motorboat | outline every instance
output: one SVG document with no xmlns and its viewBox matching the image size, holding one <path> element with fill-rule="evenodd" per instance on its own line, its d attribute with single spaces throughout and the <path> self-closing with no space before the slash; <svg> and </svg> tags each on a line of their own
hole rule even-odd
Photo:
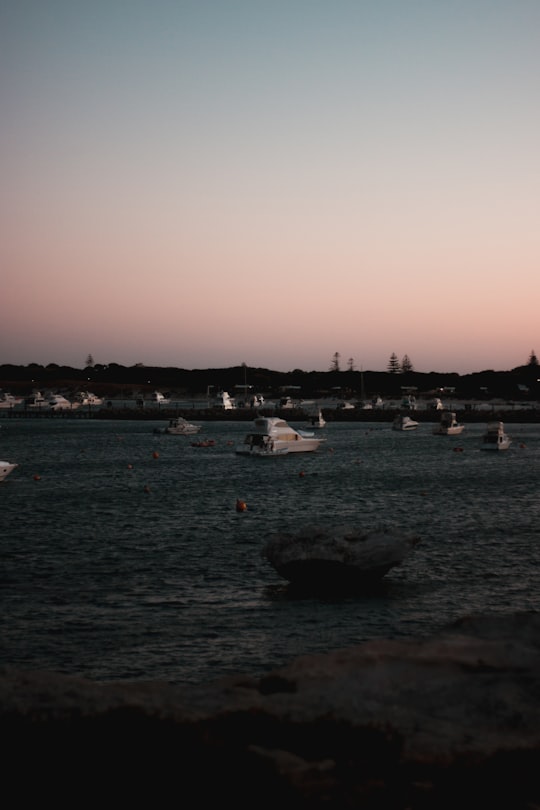
<svg viewBox="0 0 540 810">
<path fill-rule="evenodd" d="M 103 404 L 103 399 L 88 391 L 78 391 L 75 397 L 75 404 L 83 406 L 99 406 Z"/>
<path fill-rule="evenodd" d="M 44 397 L 41 391 L 34 391 L 32 394 L 24 399 L 24 408 L 43 410 L 41 409 L 47 409 L 51 407 L 49 400 Z"/>
<path fill-rule="evenodd" d="M 7 392 L 2 392 L 0 395 L 0 408 L 12 408 L 22 403 L 23 399 L 22 397 L 14 397 L 11 393 Z"/>
<path fill-rule="evenodd" d="M 47 403 L 49 408 L 55 411 L 64 410 L 70 410 L 72 407 L 72 403 L 65 397 L 61 394 L 57 393 L 51 393 L 47 398 Z"/>
<path fill-rule="evenodd" d="M 446 411 L 442 413 L 439 425 L 433 428 L 433 435 L 457 435 L 461 434 L 464 428 L 464 425 L 459 423 L 456 418 L 456 414 L 453 412 Z"/>
<path fill-rule="evenodd" d="M 227 391 L 222 390 L 218 392 L 216 398 L 215 407 L 222 408 L 225 410 L 235 410 L 236 406 L 235 400 L 231 397 Z"/>
<path fill-rule="evenodd" d="M 170 420 L 168 426 L 162 431 L 167 434 L 178 435 L 193 435 L 199 433 L 202 427 L 202 426 L 191 423 L 182 417 L 177 417 Z"/>
<path fill-rule="evenodd" d="M 148 397 L 149 401 L 156 403 L 159 405 L 163 404 L 167 404 L 171 401 L 158 391 L 154 391 Z"/>
<path fill-rule="evenodd" d="M 512 439 L 505 433 L 504 424 L 501 420 L 497 422 L 488 423 L 486 431 L 483 435 L 481 449 L 492 451 L 506 450 L 510 446 Z"/>
<path fill-rule="evenodd" d="M 15 463 L 10 463 L 6 461 L 0 461 L 0 482 L 5 480 L 5 479 L 18 465 Z"/>
<path fill-rule="evenodd" d="M 279 408 L 282 409 L 293 409 L 297 406 L 293 400 L 290 396 L 285 396 L 280 399 L 279 404 Z"/>
<path fill-rule="evenodd" d="M 311 427 L 316 428 L 323 429 L 326 425 L 326 421 L 323 416 L 321 409 L 319 407 L 317 414 L 312 415 L 310 419 L 310 423 Z"/>
<path fill-rule="evenodd" d="M 289 425 L 286 420 L 279 417 L 257 417 L 254 421 L 253 430 L 246 435 L 243 444 L 237 446 L 235 452 L 240 455 L 268 457 L 303 452 L 312 452 L 317 450 L 323 439 L 315 437 L 315 434 L 296 430 Z"/>
<path fill-rule="evenodd" d="M 418 426 L 419 423 L 407 415 L 398 414 L 395 418 L 392 425 L 392 429 L 398 431 L 408 431 L 415 430 Z"/>
</svg>

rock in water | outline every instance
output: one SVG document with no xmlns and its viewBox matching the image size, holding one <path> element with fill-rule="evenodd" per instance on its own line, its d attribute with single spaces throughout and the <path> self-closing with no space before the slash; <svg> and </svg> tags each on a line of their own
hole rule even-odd
<svg viewBox="0 0 540 810">
<path fill-rule="evenodd" d="M 377 582 L 392 568 L 400 564 L 419 541 L 419 537 L 403 534 L 396 530 L 381 528 L 367 531 L 357 527 L 346 525 L 328 529 L 315 526 L 308 526 L 296 533 L 283 532 L 271 536 L 262 551 L 262 555 L 274 568 L 280 576 L 295 585 L 322 588 L 332 588 L 336 586 L 365 586 Z"/>
</svg>

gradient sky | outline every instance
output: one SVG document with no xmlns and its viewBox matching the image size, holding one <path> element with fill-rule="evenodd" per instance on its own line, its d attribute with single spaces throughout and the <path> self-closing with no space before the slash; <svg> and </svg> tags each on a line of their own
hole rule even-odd
<svg viewBox="0 0 540 810">
<path fill-rule="evenodd" d="M 416 371 L 469 372 L 509 369 L 526 363 L 532 350 L 540 354 L 540 0 L 83 0 L 0 0 L 0 42 L 2 201 L 0 363 L 54 363 L 83 367 L 89 353 L 96 362 L 203 368 L 245 364 L 279 370 L 328 370 L 337 351 L 344 369 L 351 357 L 357 369 L 386 370 L 390 354 L 408 355 Z"/>
</svg>

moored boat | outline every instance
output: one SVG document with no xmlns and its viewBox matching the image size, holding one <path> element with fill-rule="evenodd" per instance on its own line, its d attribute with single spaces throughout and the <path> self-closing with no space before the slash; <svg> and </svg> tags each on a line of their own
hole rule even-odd
<svg viewBox="0 0 540 810">
<path fill-rule="evenodd" d="M 235 452 L 240 455 L 267 457 L 303 452 L 312 452 L 316 450 L 324 439 L 316 438 L 314 434 L 295 430 L 284 419 L 277 417 L 259 417 L 254 420 L 254 429 L 246 435 L 243 443 L 236 448 Z"/>
<path fill-rule="evenodd" d="M 407 415 L 398 414 L 395 418 L 392 425 L 392 429 L 398 431 L 408 431 L 416 429 L 419 423 Z"/>
<path fill-rule="evenodd" d="M 5 461 L 0 461 L 0 482 L 5 480 L 6 477 L 18 466 L 16 463 L 12 463 Z"/>
<path fill-rule="evenodd" d="M 43 395 L 40 391 L 34 391 L 31 395 L 27 397 L 23 400 L 23 404 L 25 409 L 33 409 L 44 410 L 50 408 L 50 402 Z"/>
<path fill-rule="evenodd" d="M 488 423 L 486 431 L 483 435 L 481 449 L 484 450 L 493 451 L 506 450 L 510 446 L 512 439 L 505 433 L 504 424 L 502 421 Z"/>
<path fill-rule="evenodd" d="M 199 433 L 202 427 L 201 425 L 197 425 L 189 422 L 183 417 L 177 417 L 170 420 L 168 426 L 162 431 L 165 433 L 175 435 L 193 435 Z"/>
<path fill-rule="evenodd" d="M 163 405 L 167 404 L 171 401 L 158 391 L 153 391 L 148 397 L 148 401 L 156 403 L 159 405 Z"/>
<path fill-rule="evenodd" d="M 22 403 L 23 399 L 22 397 L 14 397 L 11 393 L 7 392 L 2 392 L 0 395 L 0 408 L 12 408 Z"/>
<path fill-rule="evenodd" d="M 442 413 L 439 425 L 433 429 L 433 435 L 457 435 L 461 434 L 464 428 L 464 425 L 458 422 L 456 418 L 456 414 L 453 412 L 446 411 Z"/>
<path fill-rule="evenodd" d="M 321 408 L 319 408 L 316 415 L 315 413 L 310 419 L 310 423 L 311 427 L 316 428 L 323 429 L 326 425 L 326 421 L 323 416 Z"/>
<path fill-rule="evenodd" d="M 65 397 L 59 393 L 52 393 L 48 395 L 47 400 L 46 400 L 49 408 L 54 411 L 69 410 L 73 407 L 72 403 Z"/>
<path fill-rule="evenodd" d="M 103 403 L 103 399 L 88 391 L 78 391 L 75 396 L 74 406 L 85 406 L 89 407 L 94 406 L 101 406 Z"/>
</svg>

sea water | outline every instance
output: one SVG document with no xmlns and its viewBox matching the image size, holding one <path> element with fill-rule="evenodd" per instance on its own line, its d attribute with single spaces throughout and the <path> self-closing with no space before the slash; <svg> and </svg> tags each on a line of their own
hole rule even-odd
<svg viewBox="0 0 540 810">
<path fill-rule="evenodd" d="M 251 426 L 244 422 L 205 422 L 198 437 L 156 434 L 163 422 L 54 419 L 1 419 L 0 424 L 0 457 L 20 465 L 0 486 L 1 532 L 1 663 L 25 669 L 45 669 L 100 680 L 163 680 L 177 684 L 207 681 L 234 673 L 262 674 L 303 654 L 322 653 L 381 637 L 427 636 L 471 612 L 496 614 L 540 609 L 540 424 L 508 424 L 513 443 L 508 451 L 489 453 L 480 450 L 484 424 L 469 424 L 459 437 L 433 436 L 431 424 L 421 423 L 415 432 L 393 432 L 390 423 L 331 423 L 316 433 L 325 439 L 317 452 L 273 458 L 246 458 L 233 452 Z M 418 535 L 420 542 L 401 566 L 391 569 L 374 592 L 332 596 L 298 595 L 260 555 L 267 538 L 276 531 L 297 531 L 309 524 L 345 524 L 370 528 L 383 526 Z M 198 448 L 196 441 L 213 438 L 214 446 Z M 236 499 L 247 502 L 247 511 L 236 512 Z"/>
</svg>

